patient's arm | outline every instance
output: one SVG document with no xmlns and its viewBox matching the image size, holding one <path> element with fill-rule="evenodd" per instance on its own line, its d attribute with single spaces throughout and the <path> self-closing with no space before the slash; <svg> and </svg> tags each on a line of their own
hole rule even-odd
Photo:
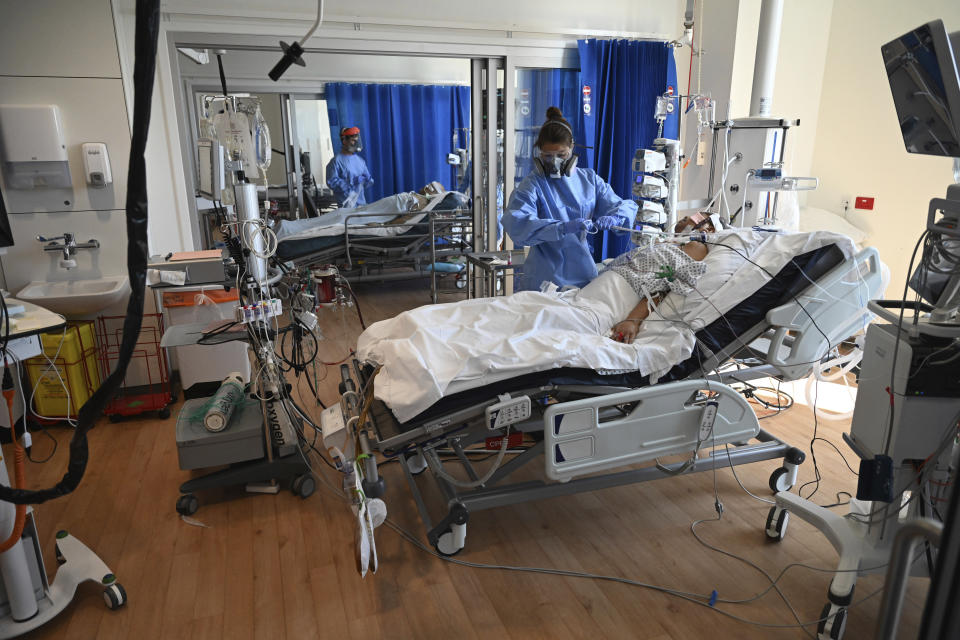
<svg viewBox="0 0 960 640">
<path fill-rule="evenodd" d="M 632 343 L 638 333 L 640 325 L 650 314 L 648 299 L 644 297 L 628 315 L 627 318 L 616 325 L 612 329 L 612 339 L 619 342 Z M 702 261 L 708 254 L 708 245 L 694 241 L 684 243 L 680 248 L 685 254 L 695 261 Z M 667 293 L 663 292 L 653 296 L 654 303 L 658 305 Z"/>
<path fill-rule="evenodd" d="M 612 340 L 629 344 L 633 342 L 639 330 L 640 325 L 650 314 L 648 299 L 645 298 L 640 301 L 628 315 L 626 319 L 615 325 L 612 329 Z M 658 304 L 663 298 L 665 294 L 658 294 L 653 296 L 654 302 Z"/>
</svg>

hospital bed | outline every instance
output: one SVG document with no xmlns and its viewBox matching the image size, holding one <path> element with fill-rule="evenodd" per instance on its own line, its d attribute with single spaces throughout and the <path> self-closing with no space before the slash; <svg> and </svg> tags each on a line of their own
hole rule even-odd
<svg viewBox="0 0 960 640">
<path fill-rule="evenodd" d="M 313 228 L 287 239 L 278 234 L 277 258 L 298 266 L 334 264 L 352 282 L 430 277 L 433 300 L 438 301 L 437 277 L 445 274 L 434 266 L 452 257 L 461 257 L 472 250 L 473 214 L 453 192 L 447 192 L 430 198 L 422 210 L 365 212 L 362 208 L 355 211 L 344 210 L 305 221 Z M 455 270 L 457 289 L 466 285 L 465 269 Z"/>
<path fill-rule="evenodd" d="M 696 345 L 690 354 L 656 377 L 636 371 L 611 372 L 571 366 L 533 371 L 510 377 L 478 378 L 473 384 L 450 385 L 450 392 L 424 409 L 404 407 L 398 420 L 398 408 L 372 397 L 379 368 L 357 359 L 341 368 L 341 406 L 347 421 L 355 422 L 360 451 L 377 450 L 386 458 L 398 458 L 431 542 L 441 554 L 456 554 L 465 544 L 467 520 L 476 511 L 723 467 L 779 458 L 784 462 L 770 477 L 771 490 L 784 492 L 793 486 L 805 454 L 761 427 L 748 401 L 730 385 L 770 376 L 791 381 L 805 376 L 841 342 L 862 329 L 872 316 L 866 309 L 867 300 L 881 292 L 886 271 L 873 248 L 856 253 L 850 241 L 838 236 L 790 258 L 762 284 L 696 331 Z M 510 458 L 500 455 L 484 477 L 468 457 L 467 448 L 486 442 L 488 449 L 509 446 L 508 432 L 519 433 L 534 444 Z M 439 518 L 435 519 L 415 476 L 428 469 L 444 500 Z M 372 457 L 365 459 L 365 492 L 376 497 L 384 490 Z M 543 465 L 543 480 L 513 480 L 521 468 Z M 455 479 L 448 470 L 458 464 L 466 475 Z M 660 458 L 679 455 L 686 459 L 666 465 Z M 438 452 L 440 448 L 452 452 L 446 462 Z M 751 265 L 761 258 L 752 254 Z"/>
</svg>

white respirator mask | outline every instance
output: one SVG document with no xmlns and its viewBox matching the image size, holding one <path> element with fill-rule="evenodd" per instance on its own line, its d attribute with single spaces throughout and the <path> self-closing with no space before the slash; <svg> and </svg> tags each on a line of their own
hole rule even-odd
<svg viewBox="0 0 960 640">
<path fill-rule="evenodd" d="M 537 171 L 541 175 L 552 178 L 559 178 L 572 175 L 573 171 L 577 167 L 578 157 L 571 153 L 569 157 L 565 157 L 555 153 L 545 153 L 538 150 L 537 155 L 534 159 L 534 164 Z"/>
</svg>

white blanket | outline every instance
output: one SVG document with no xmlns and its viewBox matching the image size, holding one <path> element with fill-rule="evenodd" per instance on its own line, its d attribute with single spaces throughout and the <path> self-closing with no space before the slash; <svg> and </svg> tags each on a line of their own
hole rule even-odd
<svg viewBox="0 0 960 640">
<path fill-rule="evenodd" d="M 410 212 L 420 203 L 413 192 L 403 192 L 376 201 L 358 208 L 342 209 L 314 218 L 295 220 L 281 220 L 275 231 L 278 241 L 298 240 L 310 238 L 343 235 L 348 224 L 351 235 L 390 236 L 402 233 L 405 228 L 397 226 L 390 227 L 365 225 L 380 225 L 390 222 L 405 212 Z M 410 219 L 411 222 L 419 222 L 425 215 L 421 214 Z M 357 216 L 357 214 L 381 214 Z"/>
<path fill-rule="evenodd" d="M 365 236 L 388 237 L 405 233 L 411 229 L 412 225 L 420 222 L 450 194 L 457 196 L 461 202 L 470 202 L 467 198 L 457 192 L 445 192 L 426 197 L 427 204 L 421 208 L 424 196 L 420 196 L 414 192 L 402 192 L 360 207 L 348 209 L 339 209 L 316 218 L 293 220 L 281 220 L 274 230 L 279 242 L 343 235 L 348 228 L 351 236 Z M 413 215 L 407 220 L 411 225 L 388 225 L 398 217 L 418 210 L 421 212 Z"/>
<path fill-rule="evenodd" d="M 847 237 L 827 232 L 775 234 L 745 230 L 721 234 L 717 241 L 735 248 L 741 253 L 713 245 L 706 259 L 707 272 L 697 284 L 697 292 L 686 297 L 670 294 L 643 325 L 633 344 L 621 344 L 607 337 L 612 326 L 627 316 L 640 299 L 619 275 L 607 271 L 582 289 L 555 294 L 526 291 L 507 297 L 490 298 L 421 307 L 370 326 L 358 339 L 357 358 L 383 365 L 375 381 L 375 396 L 389 406 L 400 421 L 406 421 L 425 410 L 443 396 L 523 374 L 560 367 L 588 368 L 603 372 L 634 371 L 656 378 L 691 355 L 695 333 L 759 289 L 770 279 L 763 270 L 775 274 L 795 256 L 835 242 L 847 258 L 853 255 L 854 245 Z M 764 268 L 751 265 L 740 253 Z"/>
</svg>

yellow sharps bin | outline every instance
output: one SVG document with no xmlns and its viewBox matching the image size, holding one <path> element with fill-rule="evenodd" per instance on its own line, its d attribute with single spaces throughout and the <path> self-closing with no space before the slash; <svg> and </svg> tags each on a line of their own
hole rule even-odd
<svg viewBox="0 0 960 640">
<path fill-rule="evenodd" d="M 95 331 L 93 322 L 70 323 L 64 331 L 45 333 L 40 336 L 45 355 L 28 359 L 25 363 L 31 385 L 35 389 L 34 406 L 37 413 L 44 417 L 55 418 L 76 417 L 80 408 L 99 386 L 100 376 L 98 367 Z M 69 408 L 67 395 L 69 390 Z"/>
</svg>

